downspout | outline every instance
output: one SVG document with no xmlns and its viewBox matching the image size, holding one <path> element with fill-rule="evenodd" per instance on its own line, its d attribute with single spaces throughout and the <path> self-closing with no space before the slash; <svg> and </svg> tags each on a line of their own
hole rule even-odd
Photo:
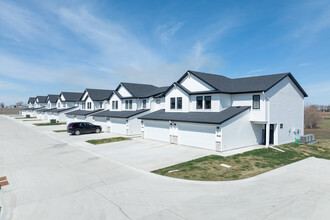
<svg viewBox="0 0 330 220">
<path fill-rule="evenodd" d="M 270 101 L 269 97 L 267 97 L 264 91 L 262 92 L 267 102 L 267 114 L 266 112 L 267 116 L 266 131 L 266 147 L 270 147 L 269 143 L 270 141 Z"/>
</svg>

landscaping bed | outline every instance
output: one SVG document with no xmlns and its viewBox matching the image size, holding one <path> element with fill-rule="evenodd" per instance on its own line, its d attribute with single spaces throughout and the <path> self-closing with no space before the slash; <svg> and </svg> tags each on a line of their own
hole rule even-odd
<svg viewBox="0 0 330 220">
<path fill-rule="evenodd" d="M 97 139 L 89 140 L 85 142 L 87 142 L 95 145 L 100 144 L 109 143 L 121 141 L 127 140 L 131 140 L 130 138 L 122 137 L 115 137 L 113 138 Z"/>
<path fill-rule="evenodd" d="M 58 122 L 60 123 L 34 123 L 34 125 L 39 126 L 47 126 L 60 125 L 64 125 L 67 123 L 63 122 Z"/>
</svg>

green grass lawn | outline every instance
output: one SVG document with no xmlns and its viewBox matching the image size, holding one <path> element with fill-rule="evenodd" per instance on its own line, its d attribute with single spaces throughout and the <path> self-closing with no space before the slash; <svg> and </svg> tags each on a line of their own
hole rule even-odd
<svg viewBox="0 0 330 220">
<path fill-rule="evenodd" d="M 30 119 L 26 119 L 22 121 L 43 121 L 40 119 L 34 119 L 28 120 Z"/>
<path fill-rule="evenodd" d="M 47 126 L 60 125 L 64 125 L 67 123 L 63 122 L 59 122 L 61 123 L 34 123 L 34 125 L 39 126 Z"/>
<path fill-rule="evenodd" d="M 130 138 L 120 137 L 115 137 L 113 138 L 97 139 L 89 140 L 85 142 L 87 142 L 95 145 L 100 144 L 109 143 L 121 141 L 127 140 L 131 140 Z"/>
<path fill-rule="evenodd" d="M 183 163 L 157 170 L 153 172 L 158 174 L 177 178 L 193 180 L 212 181 L 222 181 L 243 179 L 254 176 L 294 162 L 310 157 L 315 157 L 319 158 L 330 159 L 330 146 L 329 142 L 322 142 L 312 145 L 308 145 L 293 143 L 284 145 L 277 147 L 285 151 L 284 153 L 269 148 L 259 149 L 231 156 L 225 157 L 214 155 L 204 157 Z M 225 164 L 231 166 L 231 168 L 225 168 L 219 164 Z M 179 170 L 175 172 L 170 172 L 168 171 Z"/>
<path fill-rule="evenodd" d="M 326 159 L 330 159 L 330 119 L 324 119 L 317 129 L 305 129 L 305 134 L 314 134 L 316 139 L 320 141 L 317 144 L 309 145 L 293 143 L 276 147 L 283 150 L 286 152 L 280 152 L 270 148 L 259 149 L 231 156 L 225 157 L 214 155 L 204 157 L 183 163 L 157 170 L 152 172 L 159 174 L 172 177 L 192 180 L 213 181 L 222 181 L 242 179 L 258 175 L 265 172 L 272 170 L 309 157 L 314 157 Z M 230 168 L 223 167 L 219 164 L 225 164 L 231 166 Z"/>
<path fill-rule="evenodd" d="M 37 117 L 28 117 L 30 118 L 24 117 L 17 117 L 14 119 L 33 119 Z"/>
<path fill-rule="evenodd" d="M 53 131 L 58 133 L 63 132 L 67 132 L 67 130 L 53 130 Z"/>
</svg>

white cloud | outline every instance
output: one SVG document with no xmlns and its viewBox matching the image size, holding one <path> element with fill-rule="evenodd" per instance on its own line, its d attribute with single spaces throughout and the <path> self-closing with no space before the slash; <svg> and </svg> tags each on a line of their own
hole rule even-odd
<svg viewBox="0 0 330 220">
<path fill-rule="evenodd" d="M 160 40 L 164 43 L 166 42 L 175 35 L 176 32 L 179 31 L 184 24 L 183 22 L 177 22 L 175 23 L 159 25 L 156 28 L 155 33 L 159 36 Z"/>
</svg>

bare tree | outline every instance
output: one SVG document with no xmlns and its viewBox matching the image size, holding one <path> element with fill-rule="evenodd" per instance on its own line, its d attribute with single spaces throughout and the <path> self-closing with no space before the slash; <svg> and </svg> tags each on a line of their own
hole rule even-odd
<svg viewBox="0 0 330 220">
<path fill-rule="evenodd" d="M 23 107 L 23 103 L 24 102 L 20 101 L 16 103 L 16 107 L 19 108 Z"/>
<path fill-rule="evenodd" d="M 5 105 L 2 101 L 0 104 L 0 108 L 4 108 L 5 106 Z"/>
<path fill-rule="evenodd" d="M 317 106 L 313 105 L 307 105 L 306 107 L 305 105 L 304 118 L 304 124 L 305 128 L 310 128 L 310 129 L 314 128 L 318 127 L 317 126 L 323 119 L 319 111 Z"/>
</svg>

